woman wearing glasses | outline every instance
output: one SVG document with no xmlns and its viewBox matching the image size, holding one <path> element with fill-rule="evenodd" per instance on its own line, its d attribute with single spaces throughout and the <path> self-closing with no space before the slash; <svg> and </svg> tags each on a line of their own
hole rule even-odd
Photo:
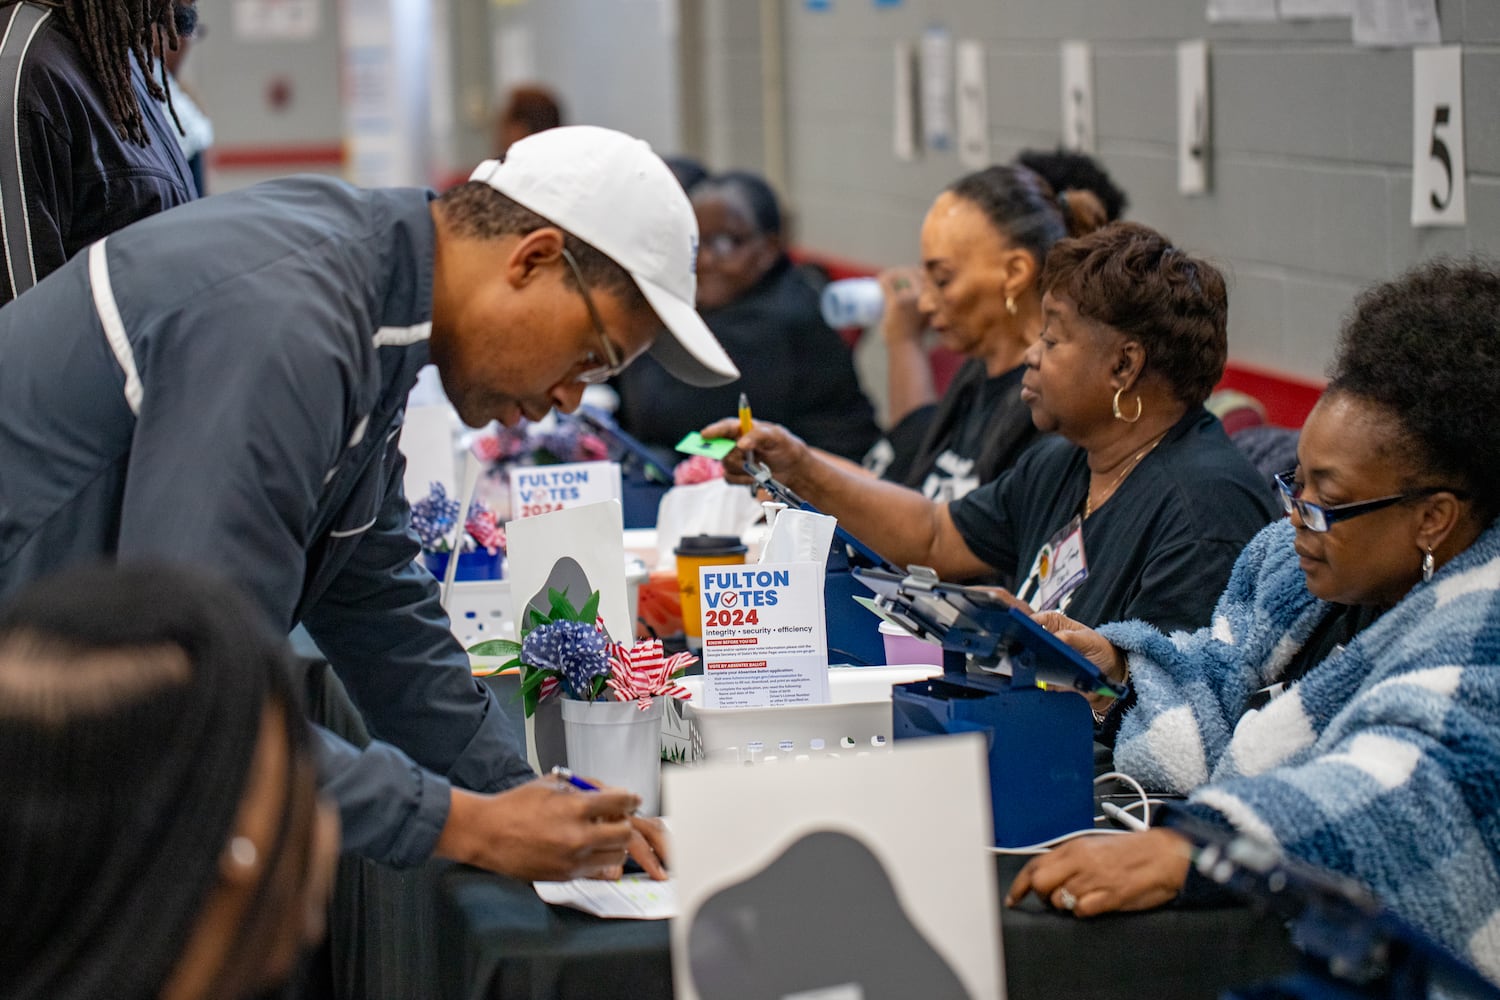
<svg viewBox="0 0 1500 1000">
<path fill-rule="evenodd" d="M 879 436 L 871 406 L 859 388 L 850 350 L 820 316 L 817 293 L 786 255 L 782 237 L 782 214 L 775 194 L 765 180 L 753 173 L 734 171 L 707 177 L 692 188 L 691 197 L 700 232 L 697 259 L 697 305 L 706 323 L 741 371 L 741 379 L 726 386 L 706 389 L 684 386 L 650 358 L 632 366 L 615 383 L 621 397 L 620 423 L 624 429 L 649 444 L 670 450 L 682 437 L 724 413 L 735 411 L 740 393 L 746 393 L 756 413 L 789 426 L 815 446 L 848 459 L 859 459 Z"/>
<path fill-rule="evenodd" d="M 1394 910 L 1500 981 L 1500 824 L 1496 820 L 1496 776 L 1500 768 L 1500 473 L 1500 272 L 1479 266 L 1437 262 L 1365 294 L 1345 329 L 1329 387 L 1302 429 L 1297 466 L 1277 479 L 1287 518 L 1261 531 L 1239 561 L 1208 629 L 1168 636 L 1136 621 L 1090 630 L 1053 612 L 1038 619 L 1131 690 L 1119 704 L 1097 703 L 1119 725 L 1114 764 L 1157 790 L 1187 794 L 1191 813 L 1367 883 Z M 1119 837 L 1078 840 L 1028 864 L 1011 889 L 1012 902 L 1030 891 L 1080 915 L 1154 907 L 1195 889 L 1180 835 L 1160 829 Z"/>
</svg>

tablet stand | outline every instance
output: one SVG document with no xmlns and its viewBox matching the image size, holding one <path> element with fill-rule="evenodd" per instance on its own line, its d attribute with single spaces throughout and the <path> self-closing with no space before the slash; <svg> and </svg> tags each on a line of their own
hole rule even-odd
<svg viewBox="0 0 1500 1000">
<path fill-rule="evenodd" d="M 1037 685 L 1039 665 L 1047 677 L 1078 687 L 1097 688 L 1097 672 L 1090 664 L 1076 665 L 1077 656 L 1050 636 L 1041 641 L 1030 618 L 997 602 L 988 607 L 965 596 L 960 588 L 945 588 L 931 571 L 917 566 L 898 583 L 856 573 L 880 593 L 876 603 L 898 623 L 924 638 L 940 641 L 945 653 L 943 677 L 894 686 L 892 693 L 893 737 L 904 740 L 963 732 L 982 732 L 987 741 L 995 845 L 1003 847 L 1024 847 L 1093 825 L 1093 716 L 1085 699 L 1066 692 L 1046 691 Z M 971 657 L 979 667 L 1008 665 L 1009 675 L 968 671 Z"/>
</svg>

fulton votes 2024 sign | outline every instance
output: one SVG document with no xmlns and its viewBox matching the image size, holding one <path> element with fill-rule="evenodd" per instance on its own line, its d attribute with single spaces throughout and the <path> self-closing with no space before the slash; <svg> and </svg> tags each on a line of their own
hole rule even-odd
<svg viewBox="0 0 1500 1000">
<path fill-rule="evenodd" d="M 510 470 L 512 517 L 528 517 L 596 502 L 621 499 L 621 473 L 619 464 L 611 461 L 567 464 L 515 467 Z"/>
<path fill-rule="evenodd" d="M 748 566 L 712 566 L 700 568 L 705 707 L 712 708 L 769 707 L 829 701 L 828 672 L 823 594 L 824 574 L 821 564 L 799 562 Z"/>
</svg>

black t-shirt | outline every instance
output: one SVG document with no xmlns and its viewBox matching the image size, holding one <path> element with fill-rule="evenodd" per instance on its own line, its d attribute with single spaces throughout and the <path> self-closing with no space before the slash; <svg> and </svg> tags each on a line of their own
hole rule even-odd
<svg viewBox="0 0 1500 1000">
<path fill-rule="evenodd" d="M 1219 421 L 1200 406 L 1190 410 L 1138 464 L 1103 505 L 1081 524 L 1088 575 L 1060 609 L 1087 626 L 1138 618 L 1166 631 L 1204 627 L 1243 547 L 1277 512 L 1262 478 L 1225 435 Z M 1008 473 L 948 507 L 959 532 L 976 555 L 990 563 L 1013 589 L 1025 583 L 1043 546 L 1081 512 L 1090 482 L 1086 451 L 1059 437 L 1046 437 L 1029 449 Z"/>
<path fill-rule="evenodd" d="M 723 387 L 694 387 L 677 380 L 649 356 L 637 360 L 613 382 L 622 400 L 617 417 L 622 428 L 647 444 L 668 451 L 685 435 L 723 417 L 735 416 L 740 392 L 746 393 L 756 418 L 783 424 L 811 445 L 856 461 L 880 435 L 871 406 L 859 388 L 850 350 L 820 316 L 817 293 L 784 257 L 746 295 L 723 307 L 702 311 L 704 320 L 741 371 L 741 378 Z"/>
<path fill-rule="evenodd" d="M 863 467 L 881 479 L 906 484 L 912 465 L 923 442 L 927 436 L 938 407 L 935 403 L 917 408 L 906 415 L 883 436 L 862 458 Z"/>
<path fill-rule="evenodd" d="M 1342 646 L 1346 646 L 1362 631 L 1374 622 L 1383 611 L 1375 606 L 1331 604 L 1307 639 L 1288 663 L 1275 684 L 1254 693 L 1245 707 L 1245 712 L 1264 707 L 1287 687 L 1299 680 Z"/>
<path fill-rule="evenodd" d="M 1038 436 L 1028 408 L 1019 398 L 1024 365 L 990 377 L 983 361 L 971 358 L 960 370 L 937 406 L 920 408 L 904 418 L 865 456 L 864 466 L 883 478 L 921 491 L 927 497 L 940 503 L 958 499 L 1006 471 Z"/>
</svg>

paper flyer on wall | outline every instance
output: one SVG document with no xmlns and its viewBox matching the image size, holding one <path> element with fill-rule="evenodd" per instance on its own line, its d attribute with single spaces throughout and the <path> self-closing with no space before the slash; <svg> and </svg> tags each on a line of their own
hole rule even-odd
<svg viewBox="0 0 1500 1000">
<path fill-rule="evenodd" d="M 1352 35 L 1354 45 L 1368 47 L 1393 47 L 1413 45 L 1438 45 L 1441 41 L 1439 17 L 1435 0 L 1356 0 L 1353 7 L 1352 22 Z"/>
<path fill-rule="evenodd" d="M 1354 0 L 1279 0 L 1280 15 L 1283 20 L 1342 18 L 1350 17 L 1353 12 Z"/>
<path fill-rule="evenodd" d="M 775 707 L 829 702 L 827 642 L 824 621 L 824 567 L 810 561 L 736 566 L 711 566 L 700 569 L 705 706 L 709 708 Z"/>
<path fill-rule="evenodd" d="M 1205 12 L 1206 19 L 1211 23 L 1240 23 L 1273 22 L 1278 19 L 1277 0 L 1208 0 Z"/>
</svg>

